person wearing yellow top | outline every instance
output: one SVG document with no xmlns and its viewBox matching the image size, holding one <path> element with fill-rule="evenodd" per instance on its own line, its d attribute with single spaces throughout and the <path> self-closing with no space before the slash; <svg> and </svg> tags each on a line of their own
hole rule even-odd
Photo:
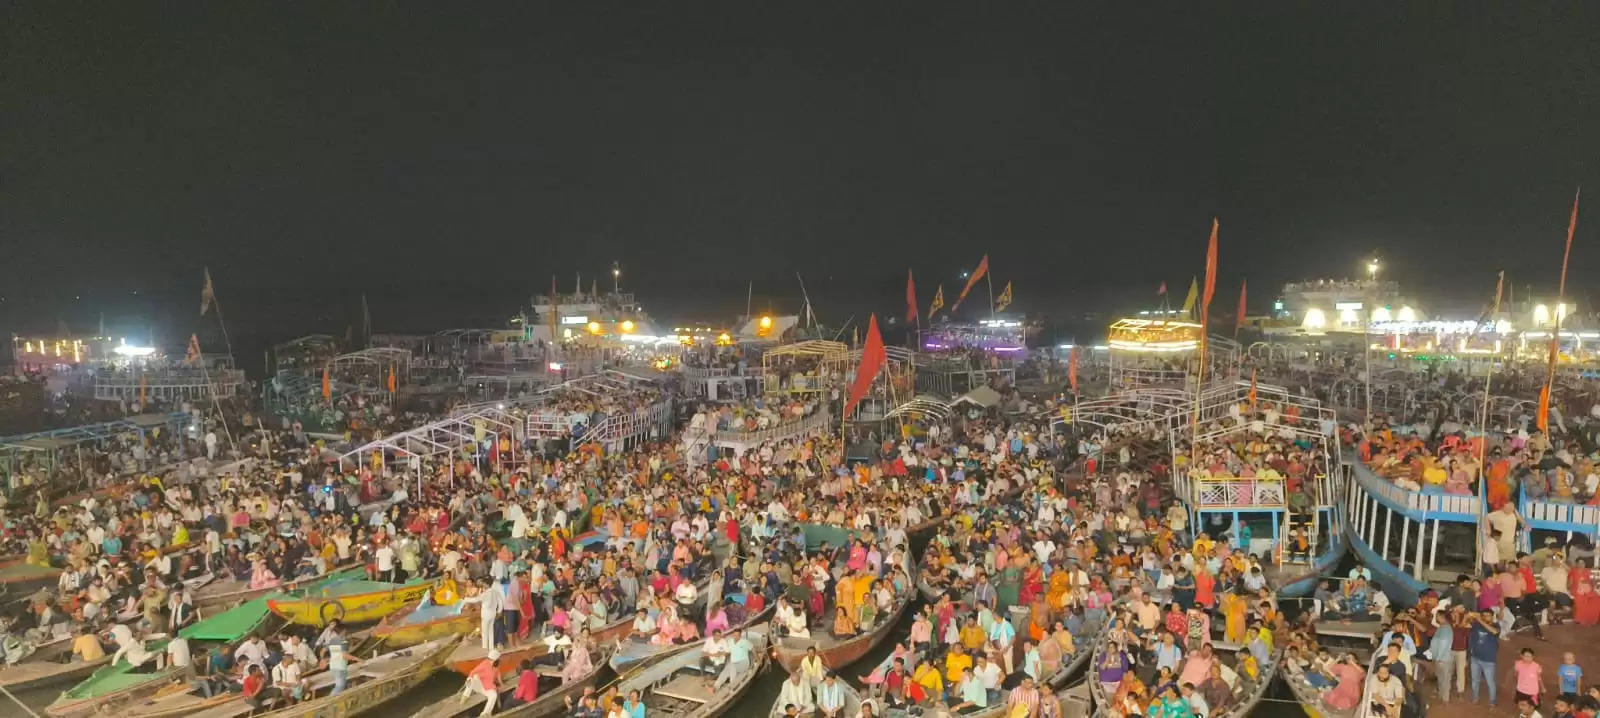
<svg viewBox="0 0 1600 718">
<path fill-rule="evenodd" d="M 969 618 L 967 622 L 959 631 L 959 642 L 967 651 L 976 651 L 981 649 L 988 638 L 987 634 L 977 622 L 976 618 Z M 954 675 L 959 677 L 958 673 Z"/>
<path fill-rule="evenodd" d="M 171 546 L 180 546 L 187 545 L 190 540 L 189 530 L 185 524 L 180 522 L 175 525 Z"/>
<path fill-rule="evenodd" d="M 87 626 L 82 626 L 79 634 L 72 642 L 72 654 L 85 663 L 91 662 L 101 659 L 106 655 L 102 645 L 92 630 Z"/>
<path fill-rule="evenodd" d="M 945 658 L 945 678 L 952 683 L 960 682 L 962 672 L 970 668 L 973 662 L 971 657 L 962 649 L 962 644 L 958 643 L 951 646 Z"/>
<path fill-rule="evenodd" d="M 913 681 L 922 686 L 928 698 L 932 699 L 943 694 L 944 686 L 944 681 L 938 670 L 926 661 L 922 661 L 918 665 L 912 677 Z"/>
<path fill-rule="evenodd" d="M 1199 533 L 1193 545 L 1192 552 L 1197 556 L 1209 556 L 1215 544 L 1210 537 L 1203 533 Z"/>
</svg>

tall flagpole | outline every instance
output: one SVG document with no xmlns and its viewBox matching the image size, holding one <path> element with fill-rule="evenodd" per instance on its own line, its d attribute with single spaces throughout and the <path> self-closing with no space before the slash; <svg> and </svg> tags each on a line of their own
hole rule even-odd
<svg viewBox="0 0 1600 718">
<path fill-rule="evenodd" d="M 1488 429 L 1488 414 L 1491 396 L 1491 384 L 1497 357 L 1492 353 L 1484 385 L 1484 396 L 1480 416 L 1479 466 L 1478 489 L 1478 522 L 1480 526 L 1485 526 L 1487 468 L 1486 464 Z M 1501 297 L 1504 284 L 1504 270 L 1499 273 L 1494 304 L 1489 319 L 1491 326 L 1496 325 L 1501 303 Z M 1483 547 L 1485 536 L 1481 529 L 1477 534 L 1476 546 L 1478 567 L 1482 565 Z"/>
</svg>

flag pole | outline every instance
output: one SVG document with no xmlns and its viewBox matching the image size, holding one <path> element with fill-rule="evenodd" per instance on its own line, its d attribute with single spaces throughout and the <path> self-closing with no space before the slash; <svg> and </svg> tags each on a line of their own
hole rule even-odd
<svg viewBox="0 0 1600 718">
<path fill-rule="evenodd" d="M 1479 469 L 1477 493 L 1478 524 L 1484 525 L 1486 494 L 1487 469 L 1486 464 L 1488 429 L 1488 413 L 1490 404 L 1492 379 L 1497 358 L 1491 354 L 1484 385 L 1484 397 L 1480 414 Z M 1491 326 L 1496 325 L 1501 301 L 1501 294 L 1504 283 L 1504 271 L 1499 272 L 1495 300 L 1489 318 Z M 1482 531 L 1478 531 L 1475 543 L 1477 554 L 1477 565 L 1482 566 L 1484 535 Z"/>
</svg>

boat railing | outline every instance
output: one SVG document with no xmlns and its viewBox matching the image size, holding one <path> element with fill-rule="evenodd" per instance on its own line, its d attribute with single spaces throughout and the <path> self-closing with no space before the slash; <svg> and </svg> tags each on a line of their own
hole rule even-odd
<svg viewBox="0 0 1600 718">
<path fill-rule="evenodd" d="M 1525 520 L 1531 528 L 1584 534 L 1593 537 L 1600 531 L 1600 506 L 1565 502 L 1529 499 L 1524 492 L 1519 492 L 1519 510 Z"/>
<path fill-rule="evenodd" d="M 1358 463 L 1353 466 L 1353 473 L 1357 482 L 1363 490 L 1390 508 L 1416 521 L 1434 520 L 1448 522 L 1476 523 L 1478 519 L 1480 499 L 1474 495 L 1457 495 L 1406 489 L 1378 475 L 1368 467 Z"/>
<path fill-rule="evenodd" d="M 1220 477 L 1193 478 L 1192 509 L 1199 510 L 1232 509 L 1237 510 L 1266 510 L 1283 509 L 1286 504 L 1286 485 L 1283 479 Z"/>
<path fill-rule="evenodd" d="M 784 423 L 771 427 L 754 431 L 721 430 L 713 431 L 701 429 L 702 433 L 709 434 L 711 439 L 720 445 L 734 444 L 748 446 L 786 439 L 820 429 L 831 427 L 832 423 L 831 413 L 825 409 L 821 409 L 813 414 L 798 421 Z"/>
</svg>

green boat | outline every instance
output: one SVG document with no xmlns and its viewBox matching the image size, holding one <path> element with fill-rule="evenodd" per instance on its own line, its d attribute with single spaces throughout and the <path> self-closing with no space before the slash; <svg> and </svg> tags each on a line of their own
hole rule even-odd
<svg viewBox="0 0 1600 718">
<path fill-rule="evenodd" d="M 66 691 L 43 712 L 53 718 L 74 718 L 112 708 L 117 704 L 145 697 L 159 689 L 171 680 L 184 674 L 189 669 L 169 667 L 156 671 L 151 662 L 136 668 L 122 662 L 101 668 L 77 685 Z M 270 614 L 265 597 L 255 599 L 180 630 L 179 635 L 191 641 L 191 654 L 196 656 L 219 645 L 238 643 L 261 626 Z M 146 648 L 152 653 L 162 653 L 168 640 L 151 642 Z"/>
</svg>

